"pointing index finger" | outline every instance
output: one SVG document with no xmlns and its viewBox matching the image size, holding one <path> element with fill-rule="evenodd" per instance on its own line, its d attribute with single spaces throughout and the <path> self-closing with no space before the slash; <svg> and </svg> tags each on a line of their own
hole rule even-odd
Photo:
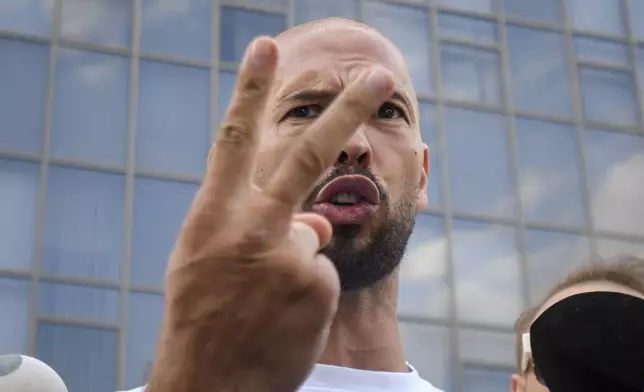
<svg viewBox="0 0 644 392">
<path fill-rule="evenodd" d="M 349 141 L 360 125 L 369 119 L 382 103 L 389 99 L 393 91 L 393 80 L 388 71 L 380 68 L 374 68 L 347 87 L 299 139 L 265 187 L 264 191 L 267 196 L 278 202 L 294 206 L 299 205 L 319 178 L 334 163 L 345 144 Z"/>
</svg>

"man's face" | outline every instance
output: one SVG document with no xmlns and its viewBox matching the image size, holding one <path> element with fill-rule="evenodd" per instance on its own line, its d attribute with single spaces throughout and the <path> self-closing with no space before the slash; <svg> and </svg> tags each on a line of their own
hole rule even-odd
<svg viewBox="0 0 644 392">
<path fill-rule="evenodd" d="M 395 83 L 395 95 L 359 128 L 338 157 L 336 163 L 310 192 L 300 209 L 324 215 L 334 227 L 333 238 L 323 251 L 336 265 L 344 292 L 372 286 L 393 273 L 401 260 L 414 224 L 415 211 L 427 206 L 428 149 L 421 141 L 418 126 L 418 105 L 403 58 L 393 45 L 375 32 L 349 22 L 338 20 L 294 34 L 287 34 L 277 38 L 280 51 L 280 63 L 271 97 L 266 107 L 256 180 L 260 187 L 277 167 L 287 153 L 338 94 L 361 75 L 378 65 L 392 73 Z"/>
</svg>

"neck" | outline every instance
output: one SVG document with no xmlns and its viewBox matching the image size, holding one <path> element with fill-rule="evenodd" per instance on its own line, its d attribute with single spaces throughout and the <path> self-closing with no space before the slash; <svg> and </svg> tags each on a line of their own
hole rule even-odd
<svg viewBox="0 0 644 392">
<path fill-rule="evenodd" d="M 405 362 L 398 329 L 397 316 L 398 276 L 395 272 L 389 278 L 372 288 L 354 292 L 345 293 L 341 295 L 336 316 L 332 326 L 326 347 L 320 359 L 320 363 L 325 364 L 365 370 L 395 372 L 407 372 L 408 368 Z"/>
</svg>

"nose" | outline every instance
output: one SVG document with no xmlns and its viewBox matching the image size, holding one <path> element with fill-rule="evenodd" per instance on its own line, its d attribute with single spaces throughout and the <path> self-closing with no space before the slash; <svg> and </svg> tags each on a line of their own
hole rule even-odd
<svg viewBox="0 0 644 392">
<path fill-rule="evenodd" d="M 363 131 L 362 130 L 358 130 L 344 147 L 337 159 L 336 166 L 345 165 L 358 165 L 366 168 L 371 165 L 372 151 Z"/>
</svg>

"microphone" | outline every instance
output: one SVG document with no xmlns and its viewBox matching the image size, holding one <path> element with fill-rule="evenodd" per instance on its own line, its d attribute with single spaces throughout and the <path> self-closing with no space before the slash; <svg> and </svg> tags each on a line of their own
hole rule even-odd
<svg viewBox="0 0 644 392">
<path fill-rule="evenodd" d="M 52 368 L 40 360 L 27 356 L 14 354 L 8 355 L 0 355 L 0 391 L 5 392 L 69 392 L 61 378 Z"/>
</svg>

